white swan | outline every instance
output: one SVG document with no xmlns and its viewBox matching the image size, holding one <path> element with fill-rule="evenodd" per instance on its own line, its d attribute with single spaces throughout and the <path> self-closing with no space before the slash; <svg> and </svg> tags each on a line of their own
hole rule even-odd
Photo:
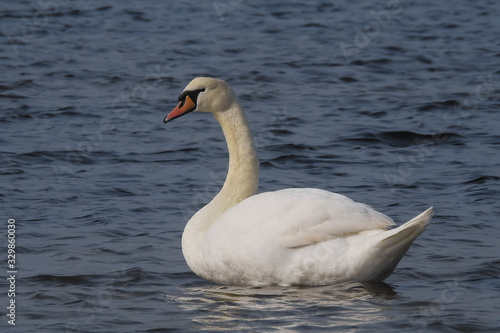
<svg viewBox="0 0 500 333">
<path fill-rule="evenodd" d="M 222 80 L 200 77 L 191 81 L 180 95 L 177 107 L 164 119 L 165 123 L 193 111 L 211 112 L 222 127 L 229 150 L 229 165 L 228 174 L 221 191 L 188 221 L 182 237 L 182 248 L 187 264 L 199 276 L 219 284 L 236 285 L 324 285 L 347 281 L 382 281 L 391 274 L 416 237 L 422 233 L 434 213 L 432 207 L 406 223 L 394 229 L 388 230 L 394 223 L 392 219 L 362 203 L 358 203 L 342 195 L 318 189 L 298 188 L 255 194 L 258 186 L 259 163 L 251 134 L 243 111 L 230 86 Z"/>
</svg>

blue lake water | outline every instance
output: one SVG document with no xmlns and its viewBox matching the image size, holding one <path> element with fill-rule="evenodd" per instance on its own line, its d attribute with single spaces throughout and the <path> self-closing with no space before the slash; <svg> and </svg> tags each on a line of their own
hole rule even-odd
<svg viewBox="0 0 500 333">
<path fill-rule="evenodd" d="M 500 241 L 500 69 L 500 4 L 495 1 L 357 1 L 330 1 L 307 3 L 300 1 L 97 1 L 47 0 L 0 3 L 0 174 L 1 236 L 0 323 L 2 332 L 148 332 L 184 331 L 301 332 L 500 332 Z M 181 250 L 181 234 L 187 219 L 217 193 L 225 176 L 228 155 L 221 130 L 211 115 L 194 113 L 166 125 L 161 121 L 177 102 L 178 93 L 196 76 L 211 76 L 227 80 L 236 91 L 251 123 L 261 162 L 260 192 L 292 187 L 317 187 L 343 194 L 368 204 L 402 224 L 431 205 L 435 207 L 435 217 L 385 283 L 367 285 L 356 283 L 314 288 L 286 287 L 249 288 L 214 285 L 195 276 L 185 264 Z M 16 220 L 16 326 L 8 324 L 7 237 L 8 219 Z"/>
</svg>

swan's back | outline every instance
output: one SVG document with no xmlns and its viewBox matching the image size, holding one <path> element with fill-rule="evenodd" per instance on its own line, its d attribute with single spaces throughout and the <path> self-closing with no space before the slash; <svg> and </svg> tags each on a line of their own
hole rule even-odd
<svg viewBox="0 0 500 333">
<path fill-rule="evenodd" d="M 209 232 L 215 234 L 223 233 L 230 235 L 234 231 L 235 235 L 259 233 L 261 229 L 265 233 L 271 233 L 278 238 L 281 246 L 292 248 L 309 245 L 335 238 L 368 230 L 386 229 L 394 225 L 392 219 L 364 204 L 356 202 L 342 195 L 318 189 L 306 188 L 292 188 L 273 192 L 265 192 L 248 198 L 224 212 L 215 222 Z"/>
</svg>

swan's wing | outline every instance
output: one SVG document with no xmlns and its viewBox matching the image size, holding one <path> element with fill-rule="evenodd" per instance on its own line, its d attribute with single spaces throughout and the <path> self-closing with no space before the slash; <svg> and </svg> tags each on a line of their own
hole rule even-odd
<svg viewBox="0 0 500 333">
<path fill-rule="evenodd" d="M 272 237 L 283 246 L 291 248 L 305 246 L 367 230 L 386 229 L 395 224 L 392 219 L 364 204 L 356 202 L 342 195 L 318 189 L 287 189 L 274 192 L 262 193 L 248 198 L 226 211 L 216 222 L 226 230 L 231 229 L 237 234 L 258 234 L 266 238 Z"/>
</svg>

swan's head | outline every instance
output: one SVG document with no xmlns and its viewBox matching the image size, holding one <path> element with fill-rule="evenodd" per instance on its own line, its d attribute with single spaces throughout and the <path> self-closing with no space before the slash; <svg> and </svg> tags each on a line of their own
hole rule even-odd
<svg viewBox="0 0 500 333">
<path fill-rule="evenodd" d="M 181 93 L 178 98 L 180 102 L 173 111 L 172 110 L 164 120 L 165 123 L 193 111 L 209 112 L 214 113 L 219 112 L 223 112 L 229 109 L 232 104 L 236 102 L 236 98 L 230 86 L 225 81 L 206 77 L 199 77 L 192 80 Z"/>
</svg>

